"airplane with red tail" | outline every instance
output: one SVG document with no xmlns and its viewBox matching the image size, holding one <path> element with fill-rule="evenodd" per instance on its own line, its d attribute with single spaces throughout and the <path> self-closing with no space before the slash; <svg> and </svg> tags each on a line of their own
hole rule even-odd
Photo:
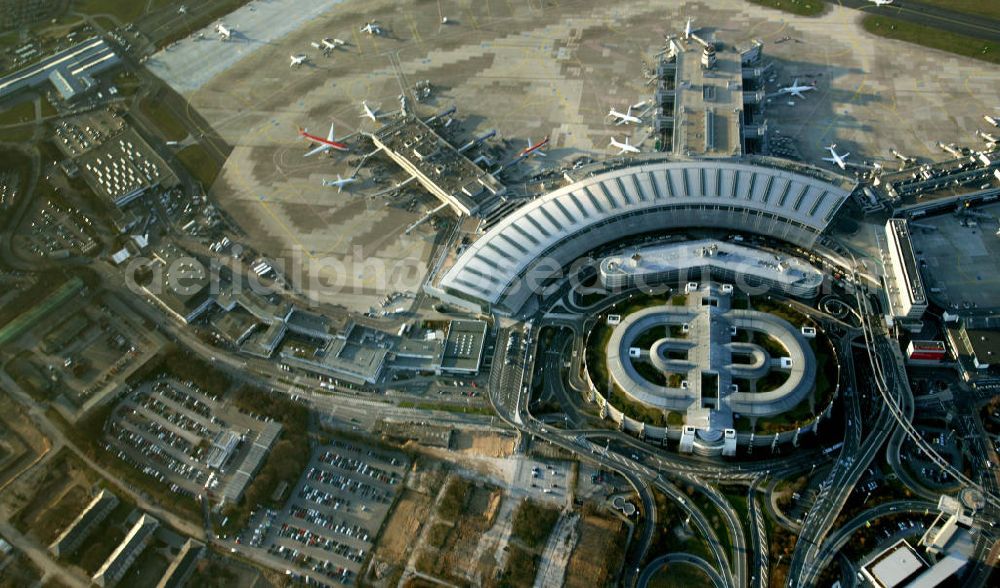
<svg viewBox="0 0 1000 588">
<path fill-rule="evenodd" d="M 346 152 L 351 149 L 347 144 L 340 142 L 334 140 L 335 136 L 334 131 L 334 125 L 331 123 L 330 131 L 326 138 L 321 137 L 314 135 L 308 133 L 307 129 L 299 128 L 299 135 L 319 145 L 307 152 L 304 156 L 307 157 L 320 153 L 326 152 L 332 149 L 334 150 Z"/>
<path fill-rule="evenodd" d="M 533 154 L 543 156 L 547 155 L 543 152 L 539 150 L 549 143 L 549 137 L 547 134 L 542 140 L 532 145 L 530 138 L 528 142 L 528 146 L 518 154 L 518 159 Z"/>
</svg>

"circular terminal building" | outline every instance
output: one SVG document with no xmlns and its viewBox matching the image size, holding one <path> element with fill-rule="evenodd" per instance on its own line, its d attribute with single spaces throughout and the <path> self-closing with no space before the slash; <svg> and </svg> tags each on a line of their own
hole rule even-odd
<svg viewBox="0 0 1000 588">
<path fill-rule="evenodd" d="M 722 452 L 726 431 L 735 436 L 734 415 L 756 418 L 774 416 L 794 408 L 813 391 L 816 378 L 816 359 L 808 341 L 799 329 L 778 316 L 754 310 L 732 308 L 732 285 L 701 284 L 688 284 L 686 296 L 676 296 L 669 304 L 649 307 L 625 316 L 615 325 L 607 347 L 605 361 L 611 385 L 630 400 L 650 408 L 683 413 L 685 425 L 680 450 L 693 450 L 696 443 L 702 453 Z"/>
</svg>

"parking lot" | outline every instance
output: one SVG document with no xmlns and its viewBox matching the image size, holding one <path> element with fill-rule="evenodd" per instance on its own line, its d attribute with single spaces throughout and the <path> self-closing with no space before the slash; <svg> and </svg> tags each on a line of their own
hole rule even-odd
<svg viewBox="0 0 1000 588">
<path fill-rule="evenodd" d="M 100 246 L 91 234 L 92 228 L 92 221 L 82 214 L 80 210 L 53 199 L 49 199 L 43 204 L 30 224 L 30 231 L 19 237 L 27 241 L 26 248 L 37 255 L 57 258 L 61 256 L 74 255 L 88 255 L 95 252 Z"/>
<path fill-rule="evenodd" d="M 168 486 L 174 493 L 194 497 L 208 491 L 213 495 L 222 489 L 230 476 L 250 451 L 262 428 L 261 422 L 231 407 L 221 405 L 217 398 L 197 388 L 193 383 L 163 379 L 143 383 L 130 393 L 116 409 L 106 428 L 106 449 L 137 469 Z"/>
<path fill-rule="evenodd" d="M 522 489 L 526 495 L 534 499 L 559 504 L 566 504 L 569 487 L 570 462 L 548 462 L 524 458 L 526 459 L 516 459 L 516 463 L 512 488 Z"/>
<path fill-rule="evenodd" d="M 309 465 L 292 491 L 282 511 L 266 509 L 253 514 L 247 529 L 235 539 L 236 550 L 251 549 L 258 556 L 283 561 L 290 574 L 320 585 L 356 583 L 357 575 L 370 552 L 374 541 L 391 506 L 401 489 L 409 464 L 405 455 L 371 449 L 345 440 L 316 449 Z"/>
<path fill-rule="evenodd" d="M 0 172 L 0 211 L 4 210 L 10 207 L 14 201 L 17 194 L 20 178 L 19 174 L 11 170 Z"/>
</svg>

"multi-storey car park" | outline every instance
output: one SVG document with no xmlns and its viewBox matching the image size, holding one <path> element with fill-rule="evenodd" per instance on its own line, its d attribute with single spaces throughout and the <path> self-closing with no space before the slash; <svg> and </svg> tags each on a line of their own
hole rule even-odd
<svg viewBox="0 0 1000 588">
<path fill-rule="evenodd" d="M 686 426 L 680 440 L 680 450 L 733 455 L 736 448 L 736 431 L 733 425 L 734 412 L 748 417 L 773 416 L 794 408 L 814 389 L 816 378 L 816 359 L 804 335 L 782 318 L 765 312 L 731 308 L 732 285 L 702 285 L 690 284 L 683 306 L 673 304 L 653 306 L 625 316 L 614 329 L 606 349 L 606 365 L 612 381 L 629 399 L 653 408 L 684 413 Z M 747 333 L 778 342 L 770 352 L 754 340 L 739 340 Z M 772 373 L 784 373 L 783 380 L 764 386 L 764 379 Z M 639 372 L 643 365 L 663 379 L 662 384 Z M 651 332 L 656 338 L 648 347 L 640 346 L 639 339 Z M 740 389 L 737 380 L 748 382 L 751 389 Z"/>
</svg>

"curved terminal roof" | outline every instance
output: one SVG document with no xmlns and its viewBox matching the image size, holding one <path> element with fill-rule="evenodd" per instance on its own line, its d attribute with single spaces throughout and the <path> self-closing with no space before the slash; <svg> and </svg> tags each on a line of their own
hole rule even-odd
<svg viewBox="0 0 1000 588">
<path fill-rule="evenodd" d="M 623 237 L 649 231 L 693 226 L 726 228 L 776 237 L 806 247 L 811 246 L 850 194 L 845 189 L 815 178 L 781 169 L 733 161 L 663 161 L 617 169 L 562 187 L 516 210 L 468 247 L 442 278 L 442 287 L 485 302 L 516 311 L 531 294 L 530 281 L 543 279 L 591 249 Z"/>
</svg>

